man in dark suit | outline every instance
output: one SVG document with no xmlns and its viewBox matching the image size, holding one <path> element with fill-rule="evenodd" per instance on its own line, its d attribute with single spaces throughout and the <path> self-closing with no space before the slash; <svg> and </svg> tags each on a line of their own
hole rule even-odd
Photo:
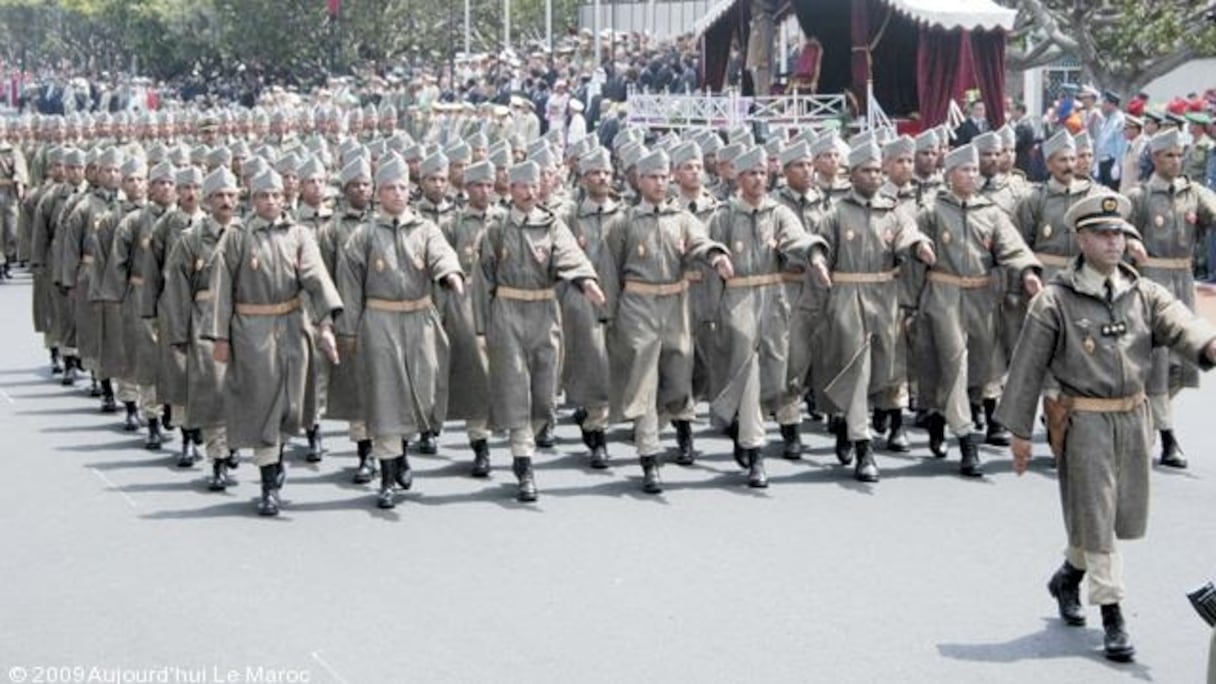
<svg viewBox="0 0 1216 684">
<path fill-rule="evenodd" d="M 976 100 L 969 104 L 969 114 L 967 119 L 956 129 L 955 134 L 954 147 L 960 147 L 970 143 L 974 137 L 989 130 L 989 126 L 986 116 L 986 109 L 982 100 Z"/>
</svg>

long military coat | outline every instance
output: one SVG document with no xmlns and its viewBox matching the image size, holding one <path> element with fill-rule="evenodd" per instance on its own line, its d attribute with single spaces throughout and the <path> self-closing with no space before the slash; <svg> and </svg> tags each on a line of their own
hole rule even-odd
<svg viewBox="0 0 1216 684">
<path fill-rule="evenodd" d="M 503 221 L 506 213 L 502 208 L 491 206 L 484 212 L 479 212 L 466 205 L 457 215 L 446 235 L 447 240 L 456 253 L 465 278 L 466 290 L 462 296 L 447 290 L 443 299 L 443 321 L 450 345 L 451 355 L 447 415 L 449 419 L 487 421 L 490 414 L 489 373 L 489 361 L 484 337 L 478 335 L 474 311 L 475 295 L 472 288 L 480 285 L 481 279 L 475 275 L 480 263 L 479 251 L 487 225 Z"/>
<path fill-rule="evenodd" d="M 145 282 L 142 293 L 142 315 L 156 319 L 158 329 L 167 327 L 170 315 L 186 315 L 187 311 L 171 313 L 165 309 L 168 303 L 161 301 L 164 289 L 164 266 L 173 247 L 187 228 L 194 223 L 203 219 L 205 215 L 200 210 L 191 216 L 179 208 L 165 213 L 152 227 L 150 234 L 141 237 L 143 262 L 142 271 Z M 156 375 L 158 400 L 164 404 L 185 405 L 188 399 L 188 383 L 187 356 L 180 349 L 173 346 L 162 336 L 158 336 L 159 365 Z"/>
<path fill-rule="evenodd" d="M 563 338 L 562 386 L 568 403 L 577 406 L 607 406 L 610 401 L 610 365 L 605 337 L 604 312 L 587 300 L 578 287 L 562 281 L 556 288 L 562 312 Z M 586 199 L 577 204 L 569 203 L 565 221 L 576 241 L 593 265 L 600 265 L 604 241 L 612 231 L 619 229 L 624 219 L 625 208 L 609 197 L 602 206 Z"/>
<path fill-rule="evenodd" d="M 99 332 L 99 358 L 97 371 L 100 377 L 129 379 L 132 369 L 126 347 L 125 324 L 121 298 L 108 296 L 107 278 L 110 270 L 108 265 L 118 224 L 127 216 L 140 210 L 140 205 L 124 201 L 118 210 L 108 213 L 87 238 L 87 250 L 93 257 L 88 298 L 97 309 Z"/>
<path fill-rule="evenodd" d="M 94 188 L 71 212 L 63 223 L 59 281 L 72 288 L 71 299 L 76 325 L 76 342 L 81 358 L 96 364 L 100 356 L 100 335 L 101 331 L 100 310 L 89 298 L 97 255 L 91 251 L 90 235 L 99 228 L 109 213 L 120 209 L 117 191 Z"/>
<path fill-rule="evenodd" d="M 144 387 L 156 385 L 161 361 L 157 327 L 155 316 L 144 316 L 144 290 L 146 283 L 143 273 L 147 258 L 146 253 L 155 223 L 168 211 L 168 207 L 150 201 L 141 209 L 124 217 L 116 228 L 107 265 L 106 279 L 103 283 L 103 297 L 121 301 L 124 327 L 124 349 L 131 374 L 129 379 Z"/>
<path fill-rule="evenodd" d="M 364 417 L 359 356 L 361 351 L 357 343 L 353 345 L 346 345 L 344 349 L 345 354 L 337 366 L 329 365 L 326 412 L 326 418 L 350 421 L 362 421 Z M 338 255 L 342 247 L 354 232 L 369 217 L 366 212 L 355 210 L 344 203 L 333 215 L 330 221 L 322 225 L 317 236 L 319 249 L 327 271 L 336 284 Z M 328 359 L 318 359 L 319 363 L 329 364 Z"/>
</svg>

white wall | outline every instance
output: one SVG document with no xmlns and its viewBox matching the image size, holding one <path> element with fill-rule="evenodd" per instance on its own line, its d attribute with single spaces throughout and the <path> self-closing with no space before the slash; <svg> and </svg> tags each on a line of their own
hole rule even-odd
<svg viewBox="0 0 1216 684">
<path fill-rule="evenodd" d="M 1209 88 L 1216 87 L 1216 58 L 1206 58 L 1191 61 L 1170 73 L 1151 82 L 1145 89 L 1152 102 L 1165 102 L 1176 96 L 1183 96 L 1191 92 L 1202 93 Z M 1136 93 L 1127 93 L 1128 98 Z"/>
</svg>

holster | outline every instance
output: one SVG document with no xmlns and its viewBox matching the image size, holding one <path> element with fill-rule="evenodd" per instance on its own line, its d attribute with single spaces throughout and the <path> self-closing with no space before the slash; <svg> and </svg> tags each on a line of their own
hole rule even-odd
<svg viewBox="0 0 1216 684">
<path fill-rule="evenodd" d="M 1058 460 L 1063 454 L 1071 411 L 1061 400 L 1043 397 L 1043 409 L 1047 423 L 1049 443 L 1052 453 Z"/>
</svg>

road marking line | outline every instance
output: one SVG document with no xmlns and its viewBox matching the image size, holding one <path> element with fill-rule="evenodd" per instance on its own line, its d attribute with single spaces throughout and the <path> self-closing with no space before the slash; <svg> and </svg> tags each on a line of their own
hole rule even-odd
<svg viewBox="0 0 1216 684">
<path fill-rule="evenodd" d="M 348 681 L 343 677 L 329 664 L 320 656 L 320 651 L 311 651 L 311 657 L 327 671 L 335 680 L 341 684 L 348 684 Z"/>
<path fill-rule="evenodd" d="M 134 499 L 127 494 L 123 489 L 107 477 L 106 475 L 96 468 L 90 467 L 89 469 L 106 485 L 116 490 L 132 508 L 136 508 L 137 504 Z"/>
<path fill-rule="evenodd" d="M 9 403 L 10 404 L 15 404 L 15 399 L 6 391 L 0 388 L 0 398 Z"/>
</svg>

